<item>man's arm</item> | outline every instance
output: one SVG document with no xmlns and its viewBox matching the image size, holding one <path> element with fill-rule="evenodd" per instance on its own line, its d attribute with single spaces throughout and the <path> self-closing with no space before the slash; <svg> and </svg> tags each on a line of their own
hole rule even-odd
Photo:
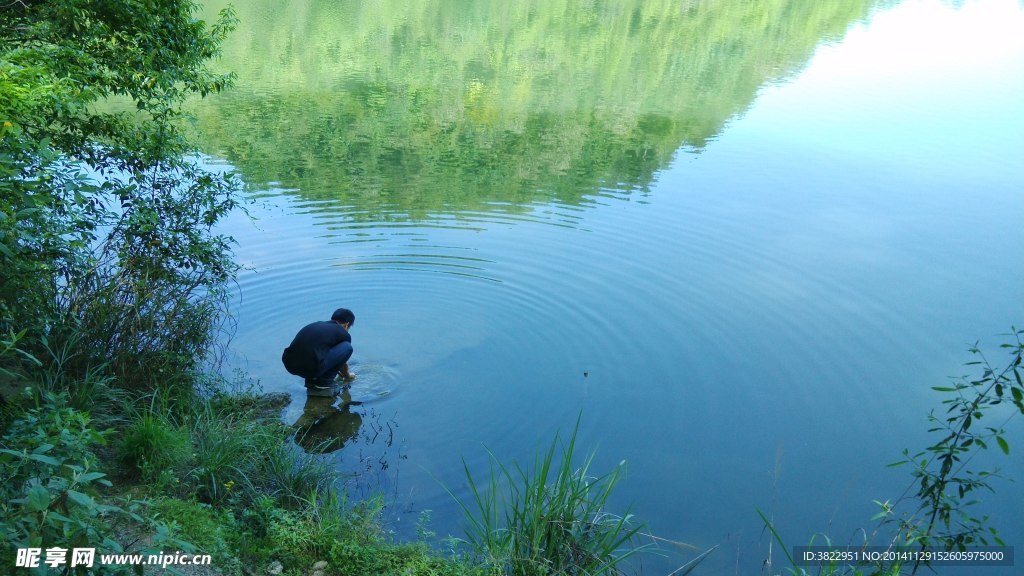
<svg viewBox="0 0 1024 576">
<path fill-rule="evenodd" d="M 348 363 L 343 364 L 339 372 L 339 376 L 346 381 L 350 381 L 355 380 L 356 374 L 349 371 Z"/>
</svg>

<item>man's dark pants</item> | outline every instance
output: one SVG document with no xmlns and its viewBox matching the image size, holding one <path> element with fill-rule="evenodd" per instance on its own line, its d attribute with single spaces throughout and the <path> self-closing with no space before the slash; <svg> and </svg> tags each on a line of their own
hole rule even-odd
<svg viewBox="0 0 1024 576">
<path fill-rule="evenodd" d="M 331 348 L 320 363 L 319 370 L 315 378 L 311 381 L 307 379 L 307 386 L 314 385 L 322 387 L 328 387 L 332 385 L 335 378 L 341 369 L 353 354 L 353 348 L 350 342 L 344 341 Z"/>
</svg>

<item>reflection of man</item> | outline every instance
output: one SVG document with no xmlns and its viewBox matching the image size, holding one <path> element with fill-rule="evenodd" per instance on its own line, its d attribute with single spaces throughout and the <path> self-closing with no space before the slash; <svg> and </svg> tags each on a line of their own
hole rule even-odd
<svg viewBox="0 0 1024 576">
<path fill-rule="evenodd" d="M 289 373 L 304 377 L 308 395 L 315 396 L 333 397 L 340 392 L 340 387 L 334 383 L 336 374 L 346 381 L 351 381 L 356 375 L 350 372 L 347 363 L 353 352 L 349 331 L 355 322 L 354 312 L 341 307 L 333 313 L 330 321 L 320 321 L 312 323 L 302 328 L 282 354 L 282 362 Z"/>
<path fill-rule="evenodd" d="M 346 388 L 342 393 L 340 407 L 334 406 L 334 398 L 328 398 L 312 396 L 308 397 L 302 414 L 293 426 L 295 442 L 309 453 L 326 453 L 338 450 L 348 441 L 356 437 L 361 426 L 362 418 L 360 414 L 349 411 L 349 406 L 361 404 L 352 400 L 349 392 Z"/>
</svg>

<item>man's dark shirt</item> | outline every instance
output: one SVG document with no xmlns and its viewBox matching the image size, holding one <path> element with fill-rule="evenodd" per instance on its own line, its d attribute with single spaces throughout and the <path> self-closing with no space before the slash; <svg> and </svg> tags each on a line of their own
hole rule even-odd
<svg viewBox="0 0 1024 576">
<path fill-rule="evenodd" d="M 297 334 L 290 345 L 283 351 L 282 360 L 289 373 L 307 378 L 314 378 L 318 376 L 320 364 L 330 349 L 341 342 L 351 342 L 351 336 L 345 328 L 333 321 L 318 321 L 303 327 Z"/>
</svg>

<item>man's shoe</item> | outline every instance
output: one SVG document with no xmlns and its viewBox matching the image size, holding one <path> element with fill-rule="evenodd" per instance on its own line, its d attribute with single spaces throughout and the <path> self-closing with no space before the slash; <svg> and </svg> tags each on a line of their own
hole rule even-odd
<svg viewBox="0 0 1024 576">
<path fill-rule="evenodd" d="M 323 386 L 313 385 L 307 387 L 307 395 L 315 397 L 334 397 L 341 393 L 341 387 L 331 384 L 333 385 Z"/>
</svg>

